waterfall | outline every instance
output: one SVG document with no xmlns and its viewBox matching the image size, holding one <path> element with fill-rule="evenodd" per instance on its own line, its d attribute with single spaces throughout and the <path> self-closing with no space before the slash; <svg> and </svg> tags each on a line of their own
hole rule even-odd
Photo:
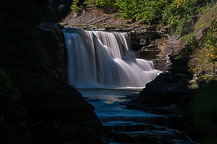
<svg viewBox="0 0 217 144">
<path fill-rule="evenodd" d="M 130 37 L 128 33 L 124 33 L 95 31 L 84 31 L 76 29 L 65 29 L 64 32 L 65 40 L 68 56 L 68 83 L 78 88 L 112 88 L 135 87 L 143 87 L 149 82 L 153 80 L 159 73 L 159 71 L 154 69 L 153 62 L 141 59 L 137 59 L 134 52 L 131 49 L 131 43 Z"/>
</svg>

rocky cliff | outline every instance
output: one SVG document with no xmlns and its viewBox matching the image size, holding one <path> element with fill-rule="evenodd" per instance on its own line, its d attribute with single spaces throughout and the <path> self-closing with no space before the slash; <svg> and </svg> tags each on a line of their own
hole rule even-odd
<svg viewBox="0 0 217 144">
<path fill-rule="evenodd" d="M 51 31 L 42 30 L 38 23 L 46 8 L 46 1 L 33 0 L 31 1 L 19 0 L 21 1 L 0 1 L 0 8 L 1 14 L 0 19 L 0 41 L 1 45 L 0 52 L 0 135 L 0 142 L 3 144 L 40 144 L 44 143 L 51 144 L 64 144 L 68 143 L 77 144 L 84 144 L 107 143 L 101 123 L 94 113 L 94 107 L 87 103 L 76 89 L 68 85 L 66 81 L 67 80 L 66 67 L 67 67 L 63 37 L 58 28 L 54 27 Z"/>
<path fill-rule="evenodd" d="M 50 31 L 39 30 L 41 40 L 45 48 L 42 52 L 43 58 L 43 65 L 39 70 L 32 67 L 16 70 L 16 73 L 10 72 L 10 79 L 5 73 L 1 72 L 0 78 L 1 84 L 13 80 L 13 84 L 9 83 L 11 88 L 1 89 L 0 104 L 1 109 L 0 116 L 0 139 L 2 144 L 11 144 L 15 143 L 26 144 L 26 143 L 37 144 L 46 143 L 51 144 L 58 144 L 71 143 L 75 144 L 79 143 L 84 144 L 107 143 L 101 123 L 94 113 L 94 107 L 86 102 L 78 91 L 67 84 L 66 79 L 66 62 L 63 57 L 65 53 L 63 48 L 64 46 L 59 39 L 62 36 L 56 36 L 58 28 L 53 28 L 54 32 Z M 6 93 L 2 93 L 2 91 L 9 91 Z"/>
</svg>

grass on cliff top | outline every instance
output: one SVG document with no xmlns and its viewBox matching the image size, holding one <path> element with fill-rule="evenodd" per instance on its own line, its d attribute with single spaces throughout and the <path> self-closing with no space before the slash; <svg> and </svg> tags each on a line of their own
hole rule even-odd
<svg viewBox="0 0 217 144">
<path fill-rule="evenodd" d="M 194 27 L 194 31 L 191 33 L 184 35 L 180 40 L 179 46 L 182 51 L 181 54 L 174 58 L 177 60 L 181 60 L 180 59 L 188 61 L 188 70 L 192 72 L 194 74 L 196 74 L 199 79 L 199 81 L 204 81 L 217 80 L 216 72 L 217 68 L 217 33 L 216 35 L 217 31 L 216 32 L 217 26 L 217 3 L 213 5 L 209 5 L 202 9 L 201 10 L 200 18 L 197 22 Z"/>
<path fill-rule="evenodd" d="M 212 20 L 210 23 L 209 29 L 203 34 L 202 38 L 198 40 L 199 39 L 194 38 L 189 41 L 187 45 L 183 48 L 183 54 L 185 57 L 187 54 L 189 59 L 190 57 L 190 62 L 189 60 L 188 65 L 189 70 L 203 81 L 217 80 L 217 33 L 217 20 Z"/>
<path fill-rule="evenodd" d="M 210 21 L 211 21 L 216 18 L 217 14 L 217 3 L 216 3 L 212 6 L 208 6 L 202 10 L 202 12 L 199 20 L 196 24 L 194 28 L 195 33 L 196 32 L 204 29 L 204 28 L 209 26 L 210 25 Z"/>
<path fill-rule="evenodd" d="M 217 19 L 217 3 L 213 4 L 215 5 L 209 5 L 205 7 L 202 9 L 201 10 L 200 17 L 198 21 L 197 22 L 194 27 L 194 31 L 193 32 L 183 36 L 180 41 L 180 46 L 182 47 L 191 39 L 200 33 L 201 33 L 201 31 L 210 26 L 210 22 L 215 19 Z"/>
</svg>

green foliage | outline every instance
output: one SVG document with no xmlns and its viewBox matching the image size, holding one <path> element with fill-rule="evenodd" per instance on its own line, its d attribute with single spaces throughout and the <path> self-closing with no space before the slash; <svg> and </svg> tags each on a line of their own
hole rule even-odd
<svg viewBox="0 0 217 144">
<path fill-rule="evenodd" d="M 101 8 L 106 9 L 113 8 L 115 3 L 115 0 L 96 0 L 96 6 Z"/>
<path fill-rule="evenodd" d="M 139 22 L 146 23 L 154 23 L 158 22 L 161 18 L 162 14 L 162 10 L 165 6 L 167 2 L 167 0 L 151 0 L 153 1 L 145 0 L 140 0 L 142 1 L 134 0 L 116 0 L 116 5 L 117 5 L 120 12 L 125 19 L 132 19 Z"/>
<path fill-rule="evenodd" d="M 171 32 L 174 32 L 178 34 L 187 33 L 190 31 L 189 29 L 192 24 L 193 27 L 192 18 L 197 12 L 199 6 L 198 5 L 198 0 L 175 0 L 167 6 L 163 13 L 163 22 L 169 26 L 171 30 Z"/>
<path fill-rule="evenodd" d="M 87 0 L 83 3 L 89 7 L 87 8 L 95 8 L 96 6 L 96 0 Z"/>
<path fill-rule="evenodd" d="M 192 72 L 198 75 L 203 79 L 206 80 L 215 79 L 215 77 L 208 77 L 208 75 L 213 75 L 215 72 L 217 65 L 217 34 L 216 36 L 217 28 L 217 21 L 215 20 L 214 19 L 211 23 L 210 27 L 209 29 L 200 41 L 197 41 L 198 45 L 189 44 L 192 45 L 190 46 L 195 48 L 192 58 L 189 63 L 189 67 Z"/>
<path fill-rule="evenodd" d="M 106 9 L 117 8 L 118 10 L 121 14 L 124 19 L 131 19 L 137 22 L 151 24 L 164 24 L 168 25 L 171 31 L 171 33 L 174 33 L 183 35 L 188 33 L 192 31 L 192 28 L 194 24 L 194 16 L 198 14 L 202 9 L 202 8 L 207 6 L 209 3 L 210 7 L 216 0 L 205 0 L 207 1 L 199 0 L 96 0 L 96 6 L 100 8 Z"/>
<path fill-rule="evenodd" d="M 195 32 L 191 32 L 193 33 L 190 33 L 182 37 L 181 36 L 181 41 L 185 42 L 189 40 L 191 38 L 197 33 Z"/>
<path fill-rule="evenodd" d="M 202 44 L 204 48 L 205 46 L 205 50 L 206 49 L 210 52 L 206 55 L 209 57 L 209 61 L 213 63 L 216 63 L 217 61 L 217 19 L 216 19 L 212 21 L 210 25 L 209 31 L 208 31 L 203 39 Z"/>
<path fill-rule="evenodd" d="M 211 5 L 213 3 L 211 3 L 209 4 L 204 7 L 203 7 L 199 10 L 200 12 L 200 18 L 197 22 L 194 27 L 194 31 L 197 32 L 202 30 L 210 25 L 210 21 L 212 21 L 216 16 L 217 4 Z"/>
<path fill-rule="evenodd" d="M 79 2 L 79 0 L 73 0 L 73 2 L 71 6 L 71 11 L 74 12 L 78 12 L 82 10 L 82 5 L 80 6 L 78 6 Z"/>
</svg>

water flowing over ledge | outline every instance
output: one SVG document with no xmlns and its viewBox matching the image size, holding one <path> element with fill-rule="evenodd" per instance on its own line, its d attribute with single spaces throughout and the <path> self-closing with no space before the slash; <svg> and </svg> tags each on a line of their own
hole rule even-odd
<svg viewBox="0 0 217 144">
<path fill-rule="evenodd" d="M 84 31 L 76 29 L 64 29 L 64 33 L 66 46 L 68 55 L 68 83 L 78 88 L 120 88 L 139 87 L 143 87 L 149 82 L 153 80 L 161 72 L 154 69 L 152 61 L 148 61 L 141 59 L 136 58 L 135 53 L 131 49 L 131 41 L 130 37 L 128 33 L 124 33 L 95 31 Z"/>
</svg>

